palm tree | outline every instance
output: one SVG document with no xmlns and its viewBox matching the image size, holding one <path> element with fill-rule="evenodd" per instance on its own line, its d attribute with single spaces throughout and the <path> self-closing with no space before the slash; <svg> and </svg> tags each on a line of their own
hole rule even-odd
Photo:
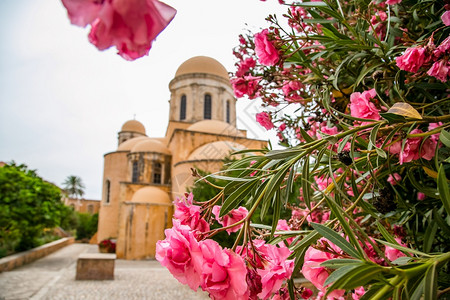
<svg viewBox="0 0 450 300">
<path fill-rule="evenodd" d="M 69 197 L 78 199 L 78 198 L 83 196 L 85 187 L 80 177 L 72 175 L 69 175 L 63 183 L 65 192 L 67 193 Z"/>
</svg>

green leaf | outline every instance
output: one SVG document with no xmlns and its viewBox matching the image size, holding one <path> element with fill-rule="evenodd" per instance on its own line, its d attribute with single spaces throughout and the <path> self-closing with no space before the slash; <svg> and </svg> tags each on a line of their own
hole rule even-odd
<svg viewBox="0 0 450 300">
<path fill-rule="evenodd" d="M 355 259 L 330 259 L 320 264 L 320 266 L 335 269 L 342 267 L 346 265 L 353 264 L 361 264 L 362 262 L 361 260 Z"/>
<path fill-rule="evenodd" d="M 397 123 L 402 122 L 406 122 L 406 118 L 400 115 L 395 114 L 391 113 L 380 113 L 380 116 L 389 122 L 389 124 Z"/>
<path fill-rule="evenodd" d="M 359 266 L 357 265 L 346 265 L 344 266 L 343 266 L 333 272 L 328 276 L 323 285 L 323 286 L 327 286 L 335 282 L 341 278 L 345 276 L 353 270 Z"/>
<path fill-rule="evenodd" d="M 378 242 L 385 245 L 401 251 L 404 252 L 412 253 L 417 255 L 426 257 L 430 257 L 432 256 L 428 254 L 417 250 L 401 246 L 397 244 L 393 244 L 382 240 L 376 239 L 374 239 Z"/>
<path fill-rule="evenodd" d="M 288 149 L 286 150 L 272 150 L 265 154 L 266 157 L 272 159 L 272 160 L 279 159 L 284 159 L 294 157 L 304 151 L 300 149 Z"/>
<path fill-rule="evenodd" d="M 437 262 L 434 262 L 428 269 L 425 276 L 424 280 L 424 300 L 432 300 L 437 299 L 437 275 L 436 268 Z"/>
<path fill-rule="evenodd" d="M 363 256 L 360 255 L 350 243 L 346 241 L 343 237 L 331 229 L 321 224 L 315 223 L 311 223 L 311 226 L 324 237 L 337 246 L 352 257 L 359 258 L 363 259 Z"/>
<path fill-rule="evenodd" d="M 386 112 L 397 115 L 398 115 L 409 118 L 416 119 L 422 119 L 422 117 L 419 112 L 415 109 L 409 104 L 405 102 L 397 102 Z"/>
<path fill-rule="evenodd" d="M 237 207 L 244 197 L 257 182 L 259 182 L 259 179 L 255 178 L 254 180 L 246 182 L 240 186 L 232 193 L 227 197 L 222 206 L 220 212 L 220 217 L 222 217 L 228 213 L 230 211 L 236 207 Z"/>
<path fill-rule="evenodd" d="M 311 2 L 306 2 L 300 3 L 296 3 L 292 6 L 308 7 L 325 7 L 329 6 L 324 2 L 319 2 L 321 1 L 314 2 L 315 1 Z"/>
<path fill-rule="evenodd" d="M 437 181 L 437 185 L 440 198 L 448 215 L 450 215 L 450 191 L 448 186 L 447 179 L 445 173 L 444 166 L 441 164 L 439 168 Z"/>
<path fill-rule="evenodd" d="M 438 223 L 433 220 L 432 219 L 426 230 L 424 235 L 423 250 L 423 251 L 428 253 L 429 252 L 431 251 L 434 240 L 435 242 L 435 237 L 438 227 Z"/>
<path fill-rule="evenodd" d="M 273 216 L 271 232 L 270 239 L 272 239 L 276 230 L 276 228 L 278 224 L 278 220 L 280 219 L 281 209 L 281 203 L 280 190 L 279 192 L 275 194 L 274 198 L 273 207 Z M 261 221 L 263 221 L 263 219 L 261 216 Z"/>
<path fill-rule="evenodd" d="M 301 181 L 302 189 L 302 194 L 306 205 L 310 210 L 311 208 L 311 196 L 310 198 L 311 192 L 311 186 L 308 181 L 309 177 L 309 157 L 305 157 L 304 164 L 303 168 Z"/>
<path fill-rule="evenodd" d="M 450 148 L 450 133 L 446 131 L 442 130 L 440 133 L 440 134 L 439 138 L 442 143 L 447 147 Z"/>
</svg>

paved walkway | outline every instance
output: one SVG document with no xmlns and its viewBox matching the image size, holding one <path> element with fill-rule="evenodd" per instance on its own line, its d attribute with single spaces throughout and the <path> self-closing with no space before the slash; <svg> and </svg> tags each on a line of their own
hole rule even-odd
<svg viewBox="0 0 450 300">
<path fill-rule="evenodd" d="M 156 299 L 160 300 L 179 299 L 193 300 L 210 298 L 203 291 L 194 292 L 174 279 L 170 273 L 155 260 L 137 261 L 115 260 L 115 279 L 111 281 L 75 281 L 76 259 L 80 253 L 89 252 L 97 252 L 97 246 L 85 244 L 72 244 L 46 257 L 27 265 L 8 272 L 0 273 L 0 300 L 30 299 L 34 300 L 45 299 L 100 299 Z"/>
</svg>

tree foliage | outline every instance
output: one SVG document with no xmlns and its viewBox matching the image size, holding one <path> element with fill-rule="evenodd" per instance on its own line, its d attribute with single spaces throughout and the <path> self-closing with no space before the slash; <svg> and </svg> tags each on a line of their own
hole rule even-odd
<svg viewBox="0 0 450 300">
<path fill-rule="evenodd" d="M 18 251 L 29 249 L 37 245 L 36 239 L 44 228 L 52 228 L 59 225 L 65 207 L 61 200 L 61 192 L 56 186 L 43 180 L 34 170 L 30 170 L 24 165 L 18 165 L 12 163 L 0 168 L 0 238 L 3 244 L 15 239 L 20 240 L 16 247 Z"/>
<path fill-rule="evenodd" d="M 63 183 L 63 185 L 65 193 L 67 193 L 69 197 L 75 198 L 79 198 L 83 196 L 85 187 L 80 177 L 72 175 L 69 175 Z"/>
</svg>

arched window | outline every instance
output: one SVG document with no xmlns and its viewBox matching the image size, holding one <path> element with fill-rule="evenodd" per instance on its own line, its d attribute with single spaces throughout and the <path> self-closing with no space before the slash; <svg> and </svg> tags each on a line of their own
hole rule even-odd
<svg viewBox="0 0 450 300">
<path fill-rule="evenodd" d="M 110 180 L 106 180 L 105 185 L 105 201 L 106 203 L 110 203 L 110 191 L 111 185 Z"/>
<path fill-rule="evenodd" d="M 229 123 L 230 123 L 230 102 L 231 101 L 227 100 L 226 105 L 226 122 Z"/>
<path fill-rule="evenodd" d="M 162 168 L 161 163 L 157 162 L 154 162 L 153 165 L 153 178 L 152 182 L 155 184 L 161 184 L 161 178 Z"/>
<path fill-rule="evenodd" d="M 185 120 L 186 118 L 186 95 L 182 95 L 181 97 L 180 106 L 180 120 Z"/>
<path fill-rule="evenodd" d="M 132 168 L 132 182 L 134 183 L 138 182 L 138 175 L 139 177 L 138 168 L 138 163 L 136 160 L 134 163 L 133 161 Z"/>
<path fill-rule="evenodd" d="M 211 99 L 211 95 L 207 94 L 206 94 L 204 98 L 204 119 L 211 119 L 212 106 Z"/>
</svg>

